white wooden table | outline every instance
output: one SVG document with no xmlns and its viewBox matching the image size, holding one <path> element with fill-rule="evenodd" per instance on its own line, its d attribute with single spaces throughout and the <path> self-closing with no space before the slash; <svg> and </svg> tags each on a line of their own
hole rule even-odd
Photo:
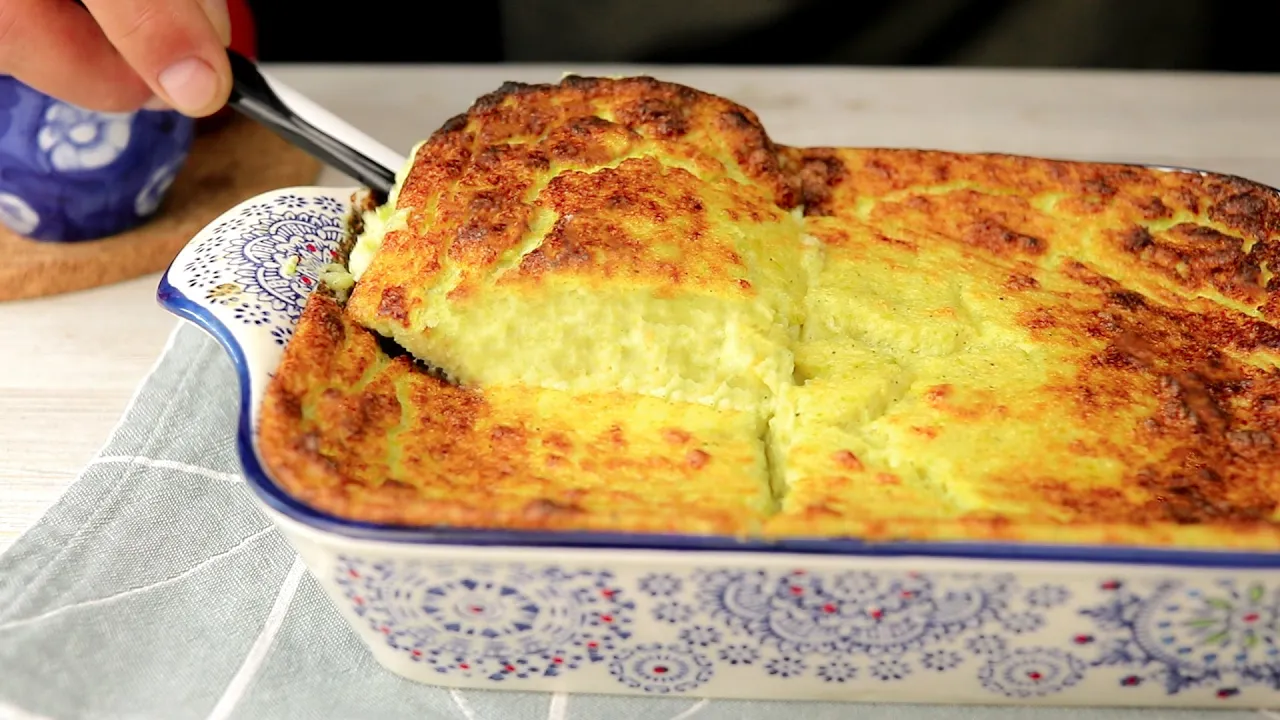
<svg viewBox="0 0 1280 720">
<path fill-rule="evenodd" d="M 1280 77 L 1134 73 L 852 69 L 733 69 L 649 68 L 648 73 L 730 97 L 756 110 L 776 141 L 784 143 L 927 147 L 965 151 L 1002 151 L 1064 158 L 1153 162 L 1230 172 L 1280 186 Z M 154 304 L 155 276 L 110 287 L 48 299 L 0 304 L 0 551 L 7 547 L 55 501 L 108 436 L 136 387 L 152 366 L 175 322 Z M 309 67 L 272 67 L 274 75 L 392 147 L 404 151 L 474 99 L 506 80 L 555 81 L 565 70 L 588 74 L 632 74 L 646 69 L 619 67 Z M 327 171 L 321 182 L 345 182 L 338 174 Z"/>
</svg>

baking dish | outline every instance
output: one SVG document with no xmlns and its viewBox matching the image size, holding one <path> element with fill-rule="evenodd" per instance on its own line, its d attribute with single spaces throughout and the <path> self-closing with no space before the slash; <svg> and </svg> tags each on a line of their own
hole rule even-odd
<svg viewBox="0 0 1280 720">
<path fill-rule="evenodd" d="M 266 513 L 294 546 L 340 612 L 384 667 L 411 680 L 449 687 L 698 697 L 996 704 L 1270 707 L 1280 702 L 1280 554 L 962 542 L 862 543 L 850 540 L 758 542 L 699 536 L 392 528 L 342 520 L 313 510 L 285 494 L 264 471 L 255 448 L 255 422 L 266 385 L 310 291 L 344 237 L 352 188 L 286 188 L 248 200 L 215 220 L 179 254 L 159 284 L 161 305 L 213 335 L 231 357 L 239 379 L 241 407 L 236 440 L 246 480 Z"/>
</svg>

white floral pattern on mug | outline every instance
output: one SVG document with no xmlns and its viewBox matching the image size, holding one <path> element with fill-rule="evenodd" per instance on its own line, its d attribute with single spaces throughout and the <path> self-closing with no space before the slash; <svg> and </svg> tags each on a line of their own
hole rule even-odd
<svg viewBox="0 0 1280 720">
<path fill-rule="evenodd" d="M 0 222 L 15 232 L 24 235 L 34 231 L 41 221 L 37 212 L 22 198 L 11 193 L 0 192 Z"/>
<path fill-rule="evenodd" d="M 86 110 L 56 101 L 47 110 L 37 136 L 37 143 L 40 149 L 47 153 L 52 167 L 59 171 L 90 170 L 105 167 L 118 158 L 129 144 L 133 113 L 103 113 Z"/>
<path fill-rule="evenodd" d="M 146 184 L 135 200 L 135 210 L 138 215 L 144 217 L 153 214 L 158 208 L 175 180 L 185 158 L 178 161 L 161 167 L 155 170 L 149 178 Z"/>
</svg>

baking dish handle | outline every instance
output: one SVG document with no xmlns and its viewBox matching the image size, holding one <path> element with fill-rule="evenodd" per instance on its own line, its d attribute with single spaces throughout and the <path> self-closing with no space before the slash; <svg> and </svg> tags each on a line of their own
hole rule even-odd
<svg viewBox="0 0 1280 720">
<path fill-rule="evenodd" d="M 196 325 L 217 340 L 230 356 L 251 407 L 256 408 L 266 383 L 277 364 L 310 292 L 318 285 L 322 271 L 335 260 L 347 230 L 353 189 L 302 187 L 283 189 L 261 194 L 232 208 L 204 228 L 179 253 L 161 279 L 156 298 L 166 310 Z"/>
</svg>

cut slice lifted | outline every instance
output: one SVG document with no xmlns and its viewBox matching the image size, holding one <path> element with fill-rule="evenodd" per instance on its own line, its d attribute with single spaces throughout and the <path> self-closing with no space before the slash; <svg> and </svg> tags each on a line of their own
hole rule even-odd
<svg viewBox="0 0 1280 720">
<path fill-rule="evenodd" d="M 792 376 L 791 344 L 797 338 L 805 289 L 800 219 L 774 149 L 752 112 L 721 98 L 643 77 L 614 81 L 569 78 L 556 86 L 511 86 L 484 98 L 417 148 L 387 208 L 371 216 L 350 263 L 357 281 L 347 309 L 357 322 L 390 338 L 461 385 L 479 387 L 522 385 L 579 393 L 620 391 L 768 416 L 771 401 Z"/>
</svg>

